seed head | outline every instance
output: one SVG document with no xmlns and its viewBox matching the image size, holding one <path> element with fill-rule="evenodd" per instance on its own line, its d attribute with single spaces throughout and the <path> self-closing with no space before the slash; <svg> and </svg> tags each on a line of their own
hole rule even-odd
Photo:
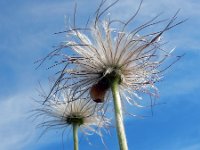
<svg viewBox="0 0 200 150">
<path fill-rule="evenodd" d="M 73 100 L 71 93 L 72 92 L 63 92 L 63 96 L 59 98 L 52 96 L 50 100 L 43 105 L 41 105 L 41 108 L 36 110 L 36 115 L 40 117 L 44 117 L 45 118 L 41 124 L 38 126 L 43 127 L 47 128 L 45 129 L 54 128 L 64 128 L 64 129 L 68 127 L 73 126 L 73 124 L 78 124 L 80 128 L 83 133 L 92 132 L 92 133 L 96 133 L 101 136 L 101 128 L 106 128 L 109 124 L 109 119 L 105 118 L 99 111 L 97 104 L 90 100 L 83 99 Z"/>
<path fill-rule="evenodd" d="M 158 91 L 155 85 L 162 77 L 164 71 L 180 58 L 180 56 L 174 58 L 176 59 L 169 66 L 163 65 L 168 58 L 172 57 L 171 53 L 173 50 L 166 50 L 162 47 L 165 43 L 161 40 L 162 34 L 184 21 L 176 22 L 178 11 L 171 19 L 165 20 L 158 20 L 158 15 L 148 21 L 133 29 L 128 31 L 127 27 L 137 15 L 140 9 L 141 3 L 137 11 L 128 21 L 123 21 L 104 17 L 104 13 L 112 6 L 117 2 L 115 2 L 103 10 L 102 9 L 105 1 L 102 2 L 97 10 L 96 15 L 94 20 L 90 20 L 86 28 L 82 28 L 74 26 L 69 28 L 69 30 L 65 31 L 67 39 L 60 45 L 59 49 L 52 52 L 49 56 L 63 55 L 61 50 L 65 48 L 70 49 L 74 52 L 73 56 L 64 54 L 64 57 L 61 63 L 66 65 L 61 72 L 59 77 L 52 89 L 56 93 L 65 88 L 71 88 L 76 92 L 80 92 L 81 95 L 89 93 L 94 102 L 100 103 L 104 101 L 105 97 L 109 92 L 110 84 L 114 78 L 119 78 L 119 86 L 121 91 L 121 95 L 125 95 L 125 99 L 129 102 L 138 105 L 133 96 L 138 97 L 138 93 L 145 93 L 151 96 L 157 96 Z M 145 30 L 153 27 L 157 28 L 157 26 L 164 23 L 166 23 L 162 29 L 144 34 Z M 61 85 L 62 88 L 55 88 Z M 134 102 L 130 102 L 131 98 Z"/>
</svg>

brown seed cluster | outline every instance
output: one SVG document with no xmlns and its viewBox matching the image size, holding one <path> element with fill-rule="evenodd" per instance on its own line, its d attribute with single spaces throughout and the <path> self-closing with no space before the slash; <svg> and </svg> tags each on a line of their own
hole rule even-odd
<svg viewBox="0 0 200 150">
<path fill-rule="evenodd" d="M 93 85 L 90 90 L 90 95 L 93 101 L 97 103 L 103 103 L 105 98 L 106 93 L 110 87 L 109 80 L 105 77 L 101 79 L 98 83 Z"/>
</svg>

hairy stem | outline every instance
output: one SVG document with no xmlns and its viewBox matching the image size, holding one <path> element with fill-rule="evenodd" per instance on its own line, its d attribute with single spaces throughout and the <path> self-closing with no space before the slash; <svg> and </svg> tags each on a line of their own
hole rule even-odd
<svg viewBox="0 0 200 150">
<path fill-rule="evenodd" d="M 79 149 L 78 146 L 78 131 L 79 125 L 76 123 L 74 123 L 73 126 L 73 134 L 74 146 L 74 150 L 78 150 Z"/>
<path fill-rule="evenodd" d="M 114 104 L 115 116 L 117 132 L 119 145 L 120 146 L 120 150 L 128 150 L 127 142 L 126 137 L 125 131 L 124 127 L 123 118 L 122 110 L 121 101 L 118 88 L 119 83 L 119 79 L 117 76 L 116 78 L 112 80 L 111 86 L 113 98 Z"/>
</svg>

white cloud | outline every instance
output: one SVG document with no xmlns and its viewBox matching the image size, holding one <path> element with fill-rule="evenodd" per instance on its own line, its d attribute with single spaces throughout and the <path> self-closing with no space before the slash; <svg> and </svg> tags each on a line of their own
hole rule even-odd
<svg viewBox="0 0 200 150">
<path fill-rule="evenodd" d="M 188 17 L 193 16 L 200 16 L 200 12 L 198 11 L 200 8 L 199 1 L 193 1 L 195 0 L 190 1 L 186 0 L 178 0 L 174 1 L 162 0 L 156 1 L 158 0 L 144 0 L 142 4 L 141 11 L 140 13 L 144 15 L 144 16 L 148 16 L 148 17 L 153 14 L 157 14 L 158 12 L 162 12 L 166 14 L 170 14 L 179 9 L 181 9 L 181 13 L 179 14 L 185 15 L 183 16 L 188 15 Z M 138 7 L 138 3 L 139 4 L 141 0 L 131 1 L 133 0 L 122 0 L 124 1 L 120 1 L 119 7 L 121 7 L 121 10 L 118 9 L 119 13 L 123 8 L 123 11 L 132 10 L 133 10 Z"/>
<path fill-rule="evenodd" d="M 16 95 L 9 98 L 6 98 L 2 100 L 0 100 L 1 111 L 0 112 L 1 119 L 0 120 L 0 139 L 1 143 L 0 145 L 0 149 L 9 150 L 13 150 L 13 145 L 15 150 L 21 150 L 22 148 L 33 140 L 35 136 L 34 133 L 34 124 L 27 118 L 31 115 L 28 113 L 32 107 L 31 105 L 30 98 L 27 94 L 29 93 L 24 91 L 23 94 Z"/>
<path fill-rule="evenodd" d="M 172 17 L 175 13 L 176 11 L 180 9 L 180 12 L 179 12 L 177 21 L 182 21 L 180 20 L 188 19 L 188 20 L 174 29 L 172 29 L 169 33 L 165 34 L 166 40 L 175 45 L 178 49 L 183 48 L 188 49 L 188 50 L 197 52 L 198 49 L 199 51 L 199 40 L 200 30 L 197 30 L 200 24 L 200 10 L 199 12 L 200 6 L 200 2 L 192 0 L 193 1 L 183 0 L 176 0 L 172 1 L 166 0 L 144 0 L 142 6 L 138 15 L 133 22 L 133 25 L 138 22 L 138 21 L 142 23 L 150 19 L 160 13 L 164 13 L 160 16 L 160 19 L 164 19 Z M 111 15 L 112 13 L 114 18 L 118 17 L 123 20 L 127 20 L 130 16 L 134 14 L 134 13 L 138 7 L 140 0 L 122 0 L 124 1 L 119 1 L 119 3 L 113 9 L 113 13 L 111 10 Z"/>
<path fill-rule="evenodd" d="M 179 149 L 182 150 L 199 150 L 200 148 L 200 144 L 198 143 L 194 144 L 188 146 L 184 146 L 186 147 Z"/>
<path fill-rule="evenodd" d="M 200 81 L 197 77 L 196 79 L 192 78 L 182 78 L 180 79 L 175 81 L 174 79 L 173 82 L 170 83 L 168 80 L 166 84 L 169 86 L 164 86 L 163 91 L 161 95 L 162 97 L 165 96 L 176 96 L 185 94 L 193 93 L 194 90 L 196 90 L 200 88 Z M 190 94 L 190 96 L 194 96 L 191 94 Z M 192 100 L 192 101 L 196 101 L 194 100 L 196 99 Z"/>
</svg>

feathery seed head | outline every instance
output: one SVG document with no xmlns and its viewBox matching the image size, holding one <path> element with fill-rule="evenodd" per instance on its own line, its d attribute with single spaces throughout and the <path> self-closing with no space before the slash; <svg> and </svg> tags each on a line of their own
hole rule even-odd
<svg viewBox="0 0 200 150">
<path fill-rule="evenodd" d="M 161 79 L 163 71 L 167 69 L 168 67 L 162 68 L 164 63 L 167 58 L 171 57 L 171 50 L 166 50 L 161 47 L 165 44 L 161 39 L 163 34 L 175 26 L 183 22 L 183 21 L 176 23 L 177 15 L 178 11 L 171 19 L 167 20 L 166 25 L 162 29 L 155 32 L 144 34 L 141 32 L 150 27 L 157 27 L 160 23 L 164 23 L 166 20 L 157 20 L 158 16 L 155 17 L 130 31 L 127 31 L 127 27 L 137 14 L 140 9 L 141 3 L 136 13 L 126 22 L 119 20 L 105 19 L 107 18 L 100 19 L 106 11 L 116 3 L 116 1 L 103 10 L 101 10 L 105 2 L 103 0 L 96 12 L 95 20 L 89 21 L 90 25 L 85 28 L 81 28 L 74 26 L 66 31 L 67 36 L 67 40 L 61 45 L 59 49 L 51 54 L 52 55 L 60 54 L 60 50 L 64 48 L 68 48 L 75 52 L 75 56 L 66 56 L 63 61 L 66 65 L 61 74 L 58 81 L 53 88 L 55 93 L 60 91 L 55 88 L 63 84 L 63 88 L 72 88 L 76 92 L 82 91 L 82 94 L 89 92 L 92 99 L 96 102 L 104 102 L 105 95 L 110 87 L 110 83 L 113 79 L 118 78 L 120 89 L 125 93 L 125 97 L 129 102 L 130 96 L 128 95 L 136 95 L 141 92 L 153 96 L 157 95 L 157 89 L 154 84 Z M 177 56 L 175 61 L 179 59 Z M 70 66 L 67 70 L 66 66 Z M 133 102 L 134 105 L 137 102 Z M 170 67 L 173 63 L 168 66 Z"/>
<path fill-rule="evenodd" d="M 101 132 L 100 129 L 108 126 L 109 124 L 109 119 L 105 118 L 99 111 L 97 104 L 90 100 L 83 99 L 73 100 L 71 93 L 63 92 L 63 94 L 62 98 L 52 97 L 53 98 L 43 105 L 41 109 L 37 109 L 36 112 L 40 117 L 46 117 L 46 120 L 41 123 L 40 126 L 42 127 L 51 128 L 55 127 L 54 128 L 58 127 L 65 128 L 69 126 L 73 126 L 73 124 L 78 124 L 80 128 L 84 133 L 91 132 L 96 133 L 101 136 Z"/>
</svg>

